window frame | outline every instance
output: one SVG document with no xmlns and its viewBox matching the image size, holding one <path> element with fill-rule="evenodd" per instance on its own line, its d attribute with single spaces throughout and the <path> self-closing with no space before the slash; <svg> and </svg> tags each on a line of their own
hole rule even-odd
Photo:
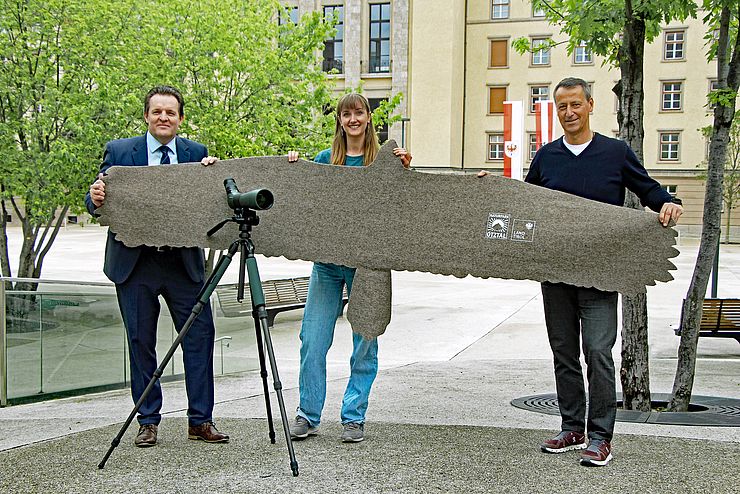
<svg viewBox="0 0 740 494">
<path fill-rule="evenodd" d="M 684 85 L 682 80 L 671 80 L 669 81 L 660 81 L 661 86 L 660 109 L 661 112 L 667 112 L 674 113 L 683 111 L 683 91 Z M 678 108 L 670 107 L 671 108 L 666 107 L 666 96 L 670 96 L 671 96 L 670 102 L 672 106 L 677 100 L 678 104 Z M 666 91 L 666 85 L 677 85 L 679 86 L 678 90 L 673 89 Z"/>
<path fill-rule="evenodd" d="M 391 72 L 391 49 L 392 27 L 392 10 L 390 2 L 368 3 L 369 10 L 368 15 L 368 38 L 369 42 L 368 49 L 368 73 L 377 74 L 385 74 Z M 384 55 L 383 50 L 384 42 L 387 42 L 387 66 L 383 64 Z M 388 25 L 388 37 L 384 38 L 382 35 L 384 23 Z M 378 37 L 373 37 L 373 25 L 378 24 Z M 383 17 L 383 6 L 388 6 L 388 15 L 387 19 Z M 376 9 L 379 13 L 380 18 L 372 18 Z M 378 52 L 374 58 L 373 54 L 374 47 Z"/>
<path fill-rule="evenodd" d="M 490 17 L 491 20 L 502 20 L 509 19 L 511 14 L 511 0 L 491 0 L 491 4 Z M 494 15 L 497 9 L 498 8 L 500 13 L 505 14 L 505 15 L 496 16 Z"/>
<path fill-rule="evenodd" d="M 664 31 L 663 42 L 663 61 L 669 62 L 686 61 L 686 29 L 667 29 Z M 677 35 L 680 34 L 681 38 L 680 42 L 675 39 L 669 40 L 670 35 L 671 36 Z M 679 50 L 675 47 L 680 44 L 680 55 L 681 56 L 675 56 Z M 673 48 L 669 52 L 669 45 Z M 672 56 L 667 56 L 670 52 Z"/>
<path fill-rule="evenodd" d="M 509 68 L 509 38 L 489 38 L 489 56 L 488 61 L 489 65 L 488 68 L 491 69 Z M 504 65 L 493 65 L 493 61 L 494 43 L 500 43 L 502 42 L 505 44 L 504 53 L 506 60 Z"/>
<path fill-rule="evenodd" d="M 659 146 L 658 161 L 663 162 L 679 162 L 681 158 L 681 132 L 676 130 L 663 130 L 659 132 Z M 672 136 L 676 135 L 676 141 L 668 140 L 664 140 L 664 136 Z M 671 151 L 670 146 L 675 146 L 675 158 L 670 157 Z M 664 158 L 664 146 L 669 146 L 667 149 L 668 156 Z"/>
<path fill-rule="evenodd" d="M 573 65 L 593 65 L 594 61 L 593 53 L 588 47 L 586 41 L 582 41 L 578 44 L 573 52 Z M 578 58 L 579 53 L 579 49 L 583 49 L 583 55 L 588 54 L 588 61 L 579 61 Z"/>
<path fill-rule="evenodd" d="M 487 111 L 486 115 L 503 115 L 504 111 L 503 106 L 503 102 L 507 100 L 508 94 L 508 85 L 487 85 L 487 96 L 488 102 L 487 107 Z M 504 90 L 503 97 L 501 101 L 501 111 L 497 111 L 495 112 L 491 111 L 491 98 L 493 89 Z"/>
<path fill-rule="evenodd" d="M 531 40 L 532 52 L 531 50 L 530 65 L 532 67 L 547 67 L 551 66 L 551 62 L 552 58 L 551 48 L 535 50 L 535 42 L 542 42 L 542 44 L 546 44 L 551 38 L 550 36 L 542 37 L 532 37 Z M 535 61 L 539 53 L 542 60 L 545 56 L 547 60 L 545 63 Z"/>
<path fill-rule="evenodd" d="M 322 69 L 325 72 L 336 69 L 338 70 L 338 74 L 344 74 L 344 30 L 345 10 L 343 4 L 332 4 L 328 5 L 322 5 L 322 14 L 326 20 L 328 11 L 334 16 L 338 9 L 342 13 L 338 17 L 338 21 L 335 27 L 337 31 L 334 36 L 325 40 L 324 42 Z M 331 42 L 331 51 L 334 56 L 330 59 L 326 59 L 327 47 Z M 340 57 L 337 57 L 337 43 L 341 46 L 339 53 Z M 339 40 L 336 35 L 340 36 Z"/>
<path fill-rule="evenodd" d="M 535 103 L 537 101 L 550 99 L 550 84 L 530 84 L 528 93 L 529 97 L 528 99 L 529 101 L 528 112 L 533 115 L 536 112 Z M 543 98 L 542 94 L 535 95 L 533 90 L 538 89 L 545 89 L 546 93 Z"/>
<path fill-rule="evenodd" d="M 504 160 L 505 152 L 504 148 L 505 144 L 504 132 L 495 131 L 497 132 L 486 132 L 486 141 L 487 145 L 486 154 L 486 162 L 501 162 Z M 496 151 L 496 156 L 492 157 L 492 144 L 500 147 L 500 157 L 498 157 L 499 151 Z M 500 138 L 500 141 L 494 143 L 492 140 L 493 137 Z"/>
</svg>

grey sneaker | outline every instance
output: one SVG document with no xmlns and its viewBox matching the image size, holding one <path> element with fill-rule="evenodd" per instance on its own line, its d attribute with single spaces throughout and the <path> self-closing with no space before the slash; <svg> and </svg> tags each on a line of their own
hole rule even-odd
<svg viewBox="0 0 740 494">
<path fill-rule="evenodd" d="M 309 424 L 308 420 L 301 416 L 296 416 L 294 420 L 289 424 L 290 434 L 291 438 L 296 439 L 302 439 L 315 434 L 318 432 L 318 427 L 314 427 Z"/>
<path fill-rule="evenodd" d="M 342 425 L 344 429 L 341 435 L 341 440 L 344 442 L 360 442 L 364 440 L 364 423 L 347 423 Z"/>
</svg>

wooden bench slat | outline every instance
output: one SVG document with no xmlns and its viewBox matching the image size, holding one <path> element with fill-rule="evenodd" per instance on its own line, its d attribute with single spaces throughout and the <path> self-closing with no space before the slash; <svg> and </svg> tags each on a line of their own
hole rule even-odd
<svg viewBox="0 0 740 494">
<path fill-rule="evenodd" d="M 700 320 L 699 331 L 699 337 L 723 337 L 734 338 L 740 343 L 740 299 L 732 299 L 710 298 L 703 300 L 702 307 L 702 316 Z M 680 335 L 680 326 L 676 331 L 676 335 Z"/>
<path fill-rule="evenodd" d="M 265 304 L 268 314 L 268 324 L 272 327 L 276 313 L 305 307 L 309 284 L 309 277 L 294 278 L 262 281 L 262 286 L 265 299 Z M 252 313 L 249 285 L 245 284 L 244 300 L 241 304 L 236 300 L 237 284 L 219 285 L 215 290 L 221 311 L 225 317 L 243 317 Z M 343 306 L 348 303 L 348 297 L 345 285 L 343 293 Z"/>
</svg>

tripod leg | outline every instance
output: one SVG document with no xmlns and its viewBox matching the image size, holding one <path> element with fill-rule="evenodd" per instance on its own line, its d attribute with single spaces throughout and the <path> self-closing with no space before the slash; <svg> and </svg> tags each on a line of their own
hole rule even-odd
<svg viewBox="0 0 740 494">
<path fill-rule="evenodd" d="M 179 345 L 186 335 L 195 320 L 202 311 L 205 306 L 210 303 L 210 297 L 226 270 L 239 246 L 238 240 L 231 245 L 227 254 L 220 259 L 214 270 L 204 285 L 199 294 L 195 305 L 192 310 L 190 315 L 166 354 L 161 363 L 154 373 L 150 381 L 120 430 L 116 437 L 112 440 L 111 445 L 104 457 L 97 467 L 103 469 L 107 461 L 118 444 L 158 379 L 160 378 Z"/>
<path fill-rule="evenodd" d="M 280 381 L 269 329 L 267 311 L 265 307 L 264 293 L 262 287 L 257 265 L 256 260 L 253 255 L 253 246 L 250 246 L 246 262 L 249 279 L 249 283 L 253 308 L 253 314 L 255 314 L 255 319 L 258 319 L 270 363 L 273 380 L 273 384 L 277 397 L 290 460 L 290 464 L 293 476 L 298 476 L 298 464 L 295 455 L 292 440 L 290 436 L 289 427 L 282 392 L 282 385 Z"/>
<path fill-rule="evenodd" d="M 253 313 L 255 323 L 256 341 L 260 365 L 260 374 L 263 386 L 263 390 L 265 398 L 265 402 L 268 425 L 268 432 L 271 443 L 275 445 L 275 432 L 273 424 L 268 384 L 267 381 L 268 373 L 267 373 L 263 341 L 261 329 L 260 317 L 256 310 Z"/>
</svg>

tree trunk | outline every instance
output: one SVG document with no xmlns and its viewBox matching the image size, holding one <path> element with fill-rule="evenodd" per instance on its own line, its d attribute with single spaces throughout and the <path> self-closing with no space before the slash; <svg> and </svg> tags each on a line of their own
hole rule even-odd
<svg viewBox="0 0 740 494">
<path fill-rule="evenodd" d="M 621 80 L 614 89 L 620 101 L 618 116 L 620 138 L 630 146 L 640 161 L 643 161 L 643 149 L 644 129 L 643 125 L 644 105 L 643 70 L 645 35 L 645 20 L 633 16 L 631 0 L 626 0 L 625 5 L 625 28 L 620 56 Z M 651 405 L 649 370 L 647 298 L 643 293 L 636 296 L 622 296 L 622 340 L 620 378 L 622 386 L 623 408 L 630 410 L 650 411 Z M 639 209 L 643 209 L 636 196 L 628 191 L 624 206 Z"/>
<path fill-rule="evenodd" d="M 7 212 L 5 200 L 0 199 L 0 228 L 0 275 L 11 278 L 12 274 L 10 267 L 9 256 L 9 245 L 7 233 Z M 8 290 L 12 289 L 10 282 L 5 282 L 5 289 Z M 4 187 L 1 188 L 0 193 L 4 191 Z"/>
<path fill-rule="evenodd" d="M 668 411 L 687 411 L 690 403 L 695 371 L 699 327 L 702 311 L 702 302 L 705 296 L 720 237 L 722 196 L 724 168 L 731 127 L 735 112 L 735 95 L 727 99 L 727 104 L 717 104 L 714 110 L 714 121 L 710 143 L 706 184 L 701 241 L 692 280 L 684 303 L 681 324 L 681 337 L 678 352 L 677 367 L 671 399 L 667 407 Z M 736 93 L 740 80 L 740 37 L 735 34 L 734 47 L 730 46 L 730 26 L 733 19 L 728 7 L 724 7 L 721 12 L 717 54 L 718 90 L 730 90 Z"/>
</svg>

